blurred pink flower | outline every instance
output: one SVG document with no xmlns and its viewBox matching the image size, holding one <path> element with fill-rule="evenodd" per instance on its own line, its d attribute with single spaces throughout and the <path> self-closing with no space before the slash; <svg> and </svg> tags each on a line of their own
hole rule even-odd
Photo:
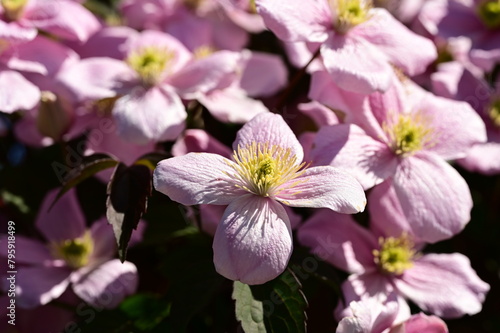
<svg viewBox="0 0 500 333">
<path fill-rule="evenodd" d="M 285 269 L 292 251 L 292 240 L 290 222 L 288 216 L 280 203 L 294 207 L 326 207 L 344 213 L 355 213 L 363 210 L 366 202 L 364 192 L 358 183 L 348 174 L 331 167 L 304 168 L 302 147 L 281 116 L 269 113 L 264 113 L 255 117 L 240 130 L 233 145 L 233 161 L 216 154 L 204 153 L 193 153 L 161 161 L 155 170 L 153 180 L 155 188 L 168 196 L 173 200 L 185 205 L 204 204 L 228 205 L 221 222 L 217 228 L 213 245 L 215 267 L 220 274 L 232 280 L 239 280 L 248 284 L 260 284 L 275 278 Z"/>
<path fill-rule="evenodd" d="M 16 305 L 22 308 L 32 308 L 46 304 L 62 295 L 71 284 L 74 293 L 90 305 L 95 307 L 114 308 L 127 296 L 135 292 L 138 282 L 137 270 L 134 264 L 127 262 L 122 263 L 117 259 L 113 259 L 116 252 L 116 243 L 112 229 L 104 218 L 93 223 L 90 229 L 86 228 L 84 215 L 80 208 L 74 189 L 68 192 L 49 210 L 49 208 L 58 192 L 58 188 L 48 193 L 41 206 L 35 223 L 37 228 L 48 242 L 47 244 L 16 234 L 16 263 L 23 266 L 18 268 L 16 279 Z M 2 248 L 2 254 L 6 254 L 6 236 L 2 236 L 1 240 Z M 3 288 L 8 287 L 4 278 Z"/>
</svg>

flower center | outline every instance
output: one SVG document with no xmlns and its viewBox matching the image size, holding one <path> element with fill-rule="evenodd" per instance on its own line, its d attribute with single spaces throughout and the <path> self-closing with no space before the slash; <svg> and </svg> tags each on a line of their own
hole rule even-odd
<svg viewBox="0 0 500 333">
<path fill-rule="evenodd" d="M 5 16 L 10 20 L 14 21 L 20 18 L 21 17 L 25 6 L 28 0 L 0 0 L 2 6 L 4 10 Z"/>
<path fill-rule="evenodd" d="M 495 127 L 500 128 L 500 99 L 493 102 L 490 107 L 491 107 L 490 112 L 489 110 L 489 115 Z"/>
<path fill-rule="evenodd" d="M 392 149 L 396 155 L 408 155 L 420 150 L 431 143 L 432 134 L 432 130 L 428 125 L 424 118 L 418 115 L 400 115 L 396 123 L 391 126 L 386 124 L 383 127 L 392 142 Z"/>
<path fill-rule="evenodd" d="M 155 85 L 161 78 L 163 73 L 169 66 L 175 56 L 174 52 L 164 49 L 152 46 L 132 52 L 127 58 L 126 61 L 132 69 L 134 69 L 141 78 L 144 83 L 148 85 Z"/>
<path fill-rule="evenodd" d="M 413 265 L 413 260 L 416 254 L 413 248 L 414 245 L 407 235 L 403 234 L 401 237 L 397 238 L 392 237 L 379 239 L 380 249 L 378 250 L 373 250 L 374 260 L 375 262 L 384 273 L 391 274 L 400 275 L 407 269 L 411 268 Z"/>
<path fill-rule="evenodd" d="M 216 51 L 213 47 L 206 45 L 196 48 L 193 52 L 194 58 L 197 59 L 202 59 L 207 57 L 214 53 Z"/>
<path fill-rule="evenodd" d="M 371 1 L 365 0 L 330 0 L 332 10 L 337 12 L 337 21 L 335 25 L 336 29 L 339 33 L 345 33 L 353 27 L 364 22 L 369 18 L 368 14 L 369 10 L 372 6 Z"/>
<path fill-rule="evenodd" d="M 500 27 L 500 0 L 491 0 L 489 1 L 485 1 L 480 4 L 478 8 L 478 14 L 480 18 L 485 25 L 490 28 L 496 28 Z"/>
<path fill-rule="evenodd" d="M 74 239 L 65 240 L 61 242 L 55 243 L 52 244 L 52 252 L 55 257 L 64 260 L 69 267 L 74 268 L 79 268 L 85 266 L 89 263 L 90 256 L 93 252 L 94 244 L 90 234 L 90 232 L 86 232 L 84 236 Z"/>
<path fill-rule="evenodd" d="M 286 149 L 279 146 L 252 142 L 253 143 L 243 148 L 238 147 L 237 151 L 234 151 L 233 158 L 237 165 L 231 165 L 237 174 L 227 176 L 236 177 L 236 186 L 246 190 L 257 195 L 267 197 L 276 195 L 282 190 L 291 188 L 300 183 L 300 180 L 282 188 L 277 188 L 285 183 L 296 178 L 305 172 L 305 163 L 299 164 L 295 155 L 293 155 L 291 149 Z"/>
</svg>

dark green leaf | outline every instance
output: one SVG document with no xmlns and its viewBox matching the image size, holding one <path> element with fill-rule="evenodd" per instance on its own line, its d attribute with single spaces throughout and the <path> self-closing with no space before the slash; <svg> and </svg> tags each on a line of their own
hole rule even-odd
<svg viewBox="0 0 500 333">
<path fill-rule="evenodd" d="M 127 314 L 128 317 L 134 320 L 134 326 L 141 330 L 147 331 L 153 329 L 162 322 L 162 320 L 168 316 L 170 312 L 170 304 L 164 300 L 160 299 L 153 295 L 138 294 L 128 298 L 121 304 L 120 309 Z"/>
<path fill-rule="evenodd" d="M 121 260 L 125 260 L 127 248 L 132 232 L 136 229 L 140 219 L 147 208 L 147 200 L 151 193 L 152 188 L 151 179 L 151 173 L 149 168 L 143 165 L 133 165 L 129 167 L 120 162 L 116 168 L 111 180 L 108 185 L 108 189 L 107 210 L 106 214 L 108 221 L 113 227 L 114 234 L 118 244 L 118 253 Z"/>
<path fill-rule="evenodd" d="M 112 157 L 106 154 L 102 153 L 98 153 L 88 156 L 84 157 L 81 164 L 75 168 L 70 170 L 70 171 L 66 177 L 63 185 L 53 202 L 50 208 L 68 191 L 86 179 L 90 177 L 103 170 L 116 166 L 119 162 Z"/>
</svg>

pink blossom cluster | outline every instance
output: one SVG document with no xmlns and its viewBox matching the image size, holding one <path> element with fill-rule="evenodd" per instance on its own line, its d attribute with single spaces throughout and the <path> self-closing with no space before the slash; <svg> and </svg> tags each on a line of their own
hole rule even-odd
<svg viewBox="0 0 500 333">
<path fill-rule="evenodd" d="M 286 270 L 295 246 L 309 247 L 311 254 L 349 274 L 341 286 L 342 296 L 333 315 L 339 323 L 337 332 L 448 332 L 444 319 L 479 314 L 490 286 L 477 275 L 467 257 L 459 253 L 427 253 L 424 247 L 457 236 L 470 221 L 473 202 L 469 186 L 454 165 L 486 175 L 500 174 L 500 84 L 498 71 L 500 60 L 500 2 L 493 0 L 412 0 L 390 1 L 352 0 L 122 0 L 114 13 L 94 13 L 77 0 L 0 0 L 0 111 L 15 120 L 0 133 L 11 130 L 20 142 L 35 148 L 64 144 L 83 135 L 87 139 L 78 153 L 84 156 L 105 152 L 128 166 L 147 153 L 160 152 L 174 156 L 160 161 L 151 176 L 154 189 L 183 206 L 199 205 L 202 231 L 213 236 L 213 260 L 216 271 L 227 279 L 254 285 L 270 282 Z M 45 305 L 69 292 L 91 305 L 99 306 L 107 289 L 120 289 L 104 307 L 113 308 L 137 290 L 139 273 L 134 263 L 118 261 L 112 227 L 102 218 L 87 226 L 73 189 L 49 209 L 57 192 L 48 192 L 34 223 L 45 240 L 19 236 L 18 307 L 30 308 Z M 199 121 L 200 112 L 229 128 L 238 128 L 231 148 L 215 138 L 216 133 Z M 257 50 L 252 39 L 265 34 L 278 45 L 280 54 Z M 356 219 L 364 210 L 370 222 L 362 226 Z M 411 314 L 409 301 L 427 313 Z M 101 171 L 98 178 L 107 184 L 112 174 Z M 297 117 L 306 120 L 306 125 L 293 121 Z M 137 230 L 132 241 L 141 241 Z"/>
</svg>

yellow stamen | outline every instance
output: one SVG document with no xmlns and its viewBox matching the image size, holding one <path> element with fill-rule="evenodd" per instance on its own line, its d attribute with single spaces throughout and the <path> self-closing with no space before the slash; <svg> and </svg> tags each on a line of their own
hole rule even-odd
<svg viewBox="0 0 500 333">
<path fill-rule="evenodd" d="M 488 28 L 494 29 L 500 27 L 500 0 L 492 0 L 488 1 L 483 1 L 478 7 L 477 12 L 478 10 L 478 15 L 481 20 Z"/>
<path fill-rule="evenodd" d="M 131 53 L 126 60 L 130 67 L 136 71 L 146 85 L 154 85 L 159 82 L 165 72 L 169 67 L 175 56 L 173 51 L 152 46 L 151 47 L 147 47 Z"/>
<path fill-rule="evenodd" d="M 4 10 L 4 13 L 6 17 L 10 20 L 14 21 L 20 18 L 21 17 L 24 10 L 24 8 L 28 0 L 0 0 L 0 2 Z"/>
<path fill-rule="evenodd" d="M 207 57 L 214 53 L 216 51 L 215 48 L 214 48 L 210 46 L 200 46 L 194 50 L 193 54 L 196 60 L 197 59 L 202 59 Z"/>
<path fill-rule="evenodd" d="M 489 115 L 495 127 L 500 128 L 500 99 L 493 102 L 490 107 Z"/>
<path fill-rule="evenodd" d="M 240 145 L 233 155 L 233 159 L 237 163 L 230 166 L 237 172 L 229 177 L 236 177 L 236 186 L 254 194 L 266 197 L 273 196 L 286 189 L 290 189 L 303 182 L 298 180 L 285 187 L 277 188 L 301 175 L 305 172 L 305 163 L 299 164 L 296 157 L 290 148 L 283 148 L 279 146 L 252 142 L 254 143 L 242 148 Z"/>
<path fill-rule="evenodd" d="M 397 120 L 398 121 L 393 124 L 384 123 L 383 128 L 386 133 L 387 133 L 392 144 L 392 149 L 396 155 L 409 155 L 422 149 L 430 147 L 433 143 L 433 131 L 429 124 L 428 119 L 420 115 L 420 113 L 414 114 L 400 114 Z"/>
<path fill-rule="evenodd" d="M 368 20 L 369 18 L 368 12 L 373 6 L 371 0 L 329 0 L 332 11 L 337 13 L 337 21 L 334 25 L 339 33 L 344 33 L 351 29 L 351 28 Z"/>
<path fill-rule="evenodd" d="M 64 241 L 51 244 L 52 253 L 54 257 L 64 260 L 69 267 L 74 268 L 79 268 L 87 265 L 94 248 L 93 240 L 88 230 L 83 236 L 79 238 L 66 240 Z"/>
<path fill-rule="evenodd" d="M 400 275 L 407 269 L 411 268 L 413 265 L 413 260 L 417 254 L 413 249 L 414 245 L 410 238 L 405 233 L 401 237 L 397 238 L 391 237 L 379 239 L 380 249 L 378 250 L 373 250 L 374 260 L 375 262 L 384 273 L 391 274 Z"/>
</svg>

